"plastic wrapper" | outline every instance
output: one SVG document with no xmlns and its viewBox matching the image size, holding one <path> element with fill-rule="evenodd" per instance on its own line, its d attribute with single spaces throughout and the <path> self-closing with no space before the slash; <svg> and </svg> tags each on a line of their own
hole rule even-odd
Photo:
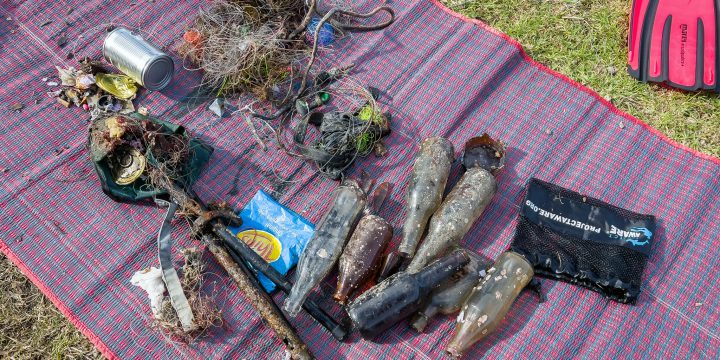
<svg viewBox="0 0 720 360">
<path fill-rule="evenodd" d="M 239 214 L 243 224 L 239 227 L 229 227 L 230 231 L 250 247 L 280 273 L 284 275 L 296 264 L 300 255 L 314 232 L 314 226 L 308 221 L 279 203 L 263 190 L 259 190 L 256 194 Z M 261 273 L 258 273 L 258 279 L 266 291 L 270 292 L 275 289 L 276 285 Z"/>
<path fill-rule="evenodd" d="M 138 88 L 134 80 L 128 76 L 117 74 L 111 74 L 97 73 L 95 76 L 95 81 L 98 87 L 120 99 L 128 100 L 133 98 L 137 92 Z"/>
</svg>

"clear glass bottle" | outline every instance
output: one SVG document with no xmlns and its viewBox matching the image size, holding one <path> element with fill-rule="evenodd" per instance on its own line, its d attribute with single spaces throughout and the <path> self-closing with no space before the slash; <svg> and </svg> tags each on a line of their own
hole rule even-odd
<svg viewBox="0 0 720 360">
<path fill-rule="evenodd" d="M 284 310 L 291 316 L 296 316 L 305 300 L 312 289 L 321 282 L 330 271 L 340 256 L 341 252 L 362 214 L 367 202 L 366 195 L 355 180 L 348 180 L 334 191 L 333 201 L 328 211 L 318 224 L 312 238 L 308 242 L 305 249 L 299 259 L 297 267 L 297 277 L 289 295 L 284 302 Z"/>
<path fill-rule="evenodd" d="M 494 331 L 508 312 L 512 304 L 522 290 L 531 280 L 534 275 L 533 267 L 523 256 L 509 251 L 500 255 L 494 265 L 490 268 L 482 281 L 475 287 L 463 306 L 457 319 L 456 330 L 446 350 L 453 357 L 460 358 L 472 345 L 486 337 Z"/>
</svg>

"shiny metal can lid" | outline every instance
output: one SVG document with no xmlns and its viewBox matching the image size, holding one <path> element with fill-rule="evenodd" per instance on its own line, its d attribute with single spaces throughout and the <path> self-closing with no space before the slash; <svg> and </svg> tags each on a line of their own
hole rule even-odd
<svg viewBox="0 0 720 360">
<path fill-rule="evenodd" d="M 166 87 L 171 82 L 174 72 L 174 64 L 171 57 L 167 55 L 161 55 L 148 62 L 141 75 L 143 86 L 150 90 L 160 90 Z"/>
<path fill-rule="evenodd" d="M 114 181 L 119 185 L 129 185 L 139 178 L 145 170 L 146 166 L 146 157 L 137 149 L 125 146 L 122 146 L 114 151 L 112 155 L 108 157 L 108 164 Z"/>
</svg>

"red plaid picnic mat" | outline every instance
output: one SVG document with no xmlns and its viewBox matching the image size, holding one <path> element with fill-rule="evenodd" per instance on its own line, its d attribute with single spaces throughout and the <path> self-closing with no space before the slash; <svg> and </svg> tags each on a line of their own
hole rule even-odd
<svg viewBox="0 0 720 360">
<path fill-rule="evenodd" d="M 403 191 L 419 140 L 432 135 L 446 135 L 459 150 L 467 138 L 486 132 L 508 143 L 507 167 L 499 176 L 499 193 L 465 239 L 465 246 L 493 259 L 510 245 L 525 183 L 531 175 L 638 212 L 655 214 L 660 227 L 643 280 L 643 291 L 637 306 L 620 305 L 590 291 L 561 282 L 543 281 L 548 301 L 539 305 L 533 294 L 521 294 L 501 329 L 472 350 L 467 358 L 677 358 L 717 358 L 720 347 L 720 284 L 718 236 L 720 232 L 720 160 L 687 149 L 615 108 L 593 92 L 529 59 L 517 43 L 480 22 L 465 19 L 432 1 L 398 0 L 391 2 L 398 20 L 384 31 L 356 34 L 340 40 L 321 55 L 328 64 L 356 63 L 356 77 L 388 94 L 380 102 L 393 116 L 393 133 L 388 140 L 388 157 L 360 159 L 353 169 L 365 169 L 380 180 L 396 183 L 396 189 L 382 213 L 399 231 L 403 218 Z M 188 346 L 170 342 L 150 327 L 147 296 L 128 281 L 134 271 L 157 263 L 154 238 L 164 211 L 151 206 L 117 204 L 102 194 L 85 151 L 87 116 L 81 109 L 64 109 L 45 96 L 48 87 L 40 78 L 55 76 L 55 65 L 75 65 L 66 55 L 99 57 L 106 25 L 111 24 L 140 29 L 156 43 L 173 50 L 192 15 L 206 2 L 72 0 L 64 1 L 7 1 L 0 3 L 0 104 L 23 103 L 21 112 L 0 109 L 0 168 L 1 249 L 108 358 L 282 358 L 284 349 L 250 307 L 236 287 L 213 262 L 205 290 L 215 294 L 225 319 L 223 328 Z M 317 176 L 311 167 L 278 151 L 259 149 L 239 115 L 220 119 L 208 112 L 206 103 L 194 101 L 199 74 L 183 69 L 178 58 L 175 84 L 163 92 L 143 93 L 137 101 L 161 118 L 179 122 L 217 148 L 196 189 L 204 200 L 228 199 L 240 209 L 261 187 L 312 221 L 317 221 L 336 183 Z M 435 319 L 425 334 L 415 334 L 404 322 L 387 331 L 377 342 L 363 341 L 357 334 L 340 344 L 305 314 L 292 321 L 317 358 L 440 358 L 454 326 L 454 318 Z M 184 227 L 176 232 L 177 248 L 191 246 Z M 311 296 L 317 299 L 330 292 L 331 281 Z M 366 10 L 378 4 L 377 0 L 354 2 Z M 56 39 L 64 33 L 71 42 L 61 49 Z"/>
</svg>

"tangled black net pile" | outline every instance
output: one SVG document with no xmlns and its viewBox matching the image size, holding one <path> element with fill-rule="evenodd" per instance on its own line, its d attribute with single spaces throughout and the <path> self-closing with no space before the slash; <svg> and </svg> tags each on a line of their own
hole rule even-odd
<svg viewBox="0 0 720 360">
<path fill-rule="evenodd" d="M 354 111 L 315 112 L 306 116 L 296 128 L 294 138 L 296 146 L 302 157 L 315 163 L 322 174 L 333 179 L 340 179 L 343 173 L 354 161 L 358 157 L 364 157 L 374 152 L 379 156 L 383 156 L 386 152 L 381 139 L 390 133 L 388 115 L 380 113 L 373 96 L 367 91 L 367 103 Z M 308 146 L 304 144 L 306 127 L 308 123 L 317 127 L 320 133 L 316 141 Z"/>
</svg>

